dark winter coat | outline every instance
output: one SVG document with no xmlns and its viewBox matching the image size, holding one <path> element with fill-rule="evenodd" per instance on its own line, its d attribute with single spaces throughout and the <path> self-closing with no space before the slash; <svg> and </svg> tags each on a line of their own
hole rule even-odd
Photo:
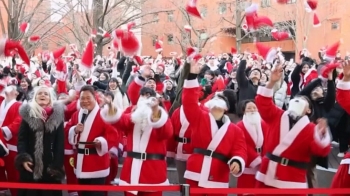
<svg viewBox="0 0 350 196">
<path fill-rule="evenodd" d="M 53 105 L 53 112 L 46 122 L 38 118 L 30 117 L 30 104 L 23 104 L 20 109 L 20 113 L 22 120 L 19 130 L 17 147 L 18 149 L 18 154 L 15 160 L 15 167 L 19 170 L 20 178 L 20 182 L 33 183 L 61 183 L 61 181 L 64 177 L 63 163 L 64 153 L 64 106 L 58 102 Z M 32 190 L 19 190 L 19 196 L 32 195 L 62 195 L 62 191 Z M 33 173 L 26 171 L 23 167 L 23 162 L 29 162 L 33 163 L 32 169 Z"/>
</svg>

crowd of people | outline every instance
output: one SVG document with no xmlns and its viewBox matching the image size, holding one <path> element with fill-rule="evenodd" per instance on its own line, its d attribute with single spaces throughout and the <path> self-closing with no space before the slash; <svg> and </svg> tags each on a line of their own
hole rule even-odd
<svg viewBox="0 0 350 196">
<path fill-rule="evenodd" d="M 303 50 L 298 61 L 286 60 L 280 50 L 276 51 L 271 62 L 262 55 L 248 52 L 240 53 L 208 54 L 202 57 L 195 48 L 188 48 L 187 54 L 165 59 L 160 51 L 156 58 L 123 55 L 122 51 L 108 57 L 93 56 L 92 41 L 80 56 L 75 53 L 63 56 L 66 48 L 32 57 L 28 63 L 25 54 L 4 53 L 7 57 L 1 62 L 0 77 L 0 128 L 0 182 L 12 182 L 58 184 L 65 178 L 67 184 L 95 185 L 110 184 L 118 175 L 118 158 L 124 157 L 118 185 L 137 185 L 160 186 L 169 184 L 166 159 L 171 157 L 175 159 L 180 184 L 188 184 L 192 187 L 215 188 L 228 188 L 230 175 L 237 177 L 237 188 L 267 187 L 272 188 L 299 188 L 316 187 L 315 166 L 328 167 L 327 157 L 331 149 L 331 141 L 339 143 L 339 157 L 345 157 L 332 183 L 332 187 L 349 187 L 349 154 L 345 155 L 349 148 L 350 134 L 349 120 L 350 104 L 347 100 L 350 96 L 350 65 L 346 57 L 342 58 L 330 48 L 320 51 L 318 59 L 312 59 L 307 50 Z M 62 191 L 46 190 L 10 189 L 11 196 L 62 195 Z M 103 190 L 80 192 L 70 190 L 69 195 L 91 196 L 107 195 Z M 155 196 L 162 195 L 162 192 L 127 191 L 124 195 Z"/>
</svg>

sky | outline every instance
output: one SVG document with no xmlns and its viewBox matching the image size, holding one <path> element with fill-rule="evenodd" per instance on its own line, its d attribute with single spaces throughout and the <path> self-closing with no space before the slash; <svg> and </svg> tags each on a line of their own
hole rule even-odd
<svg viewBox="0 0 350 196">
<path fill-rule="evenodd" d="M 70 2 L 71 2 L 72 5 L 76 5 L 78 2 L 82 2 L 85 3 L 86 7 L 88 7 L 88 9 L 90 9 L 92 8 L 92 4 L 93 0 L 49 0 L 51 1 L 51 8 L 52 12 L 59 12 L 57 13 L 53 13 L 51 17 L 51 21 L 54 22 L 58 22 L 62 17 L 65 13 L 64 14 L 64 9 L 61 9 L 63 6 L 67 4 L 67 1 Z M 76 11 L 82 10 L 82 6 L 81 5 L 77 5 L 75 8 Z"/>
</svg>

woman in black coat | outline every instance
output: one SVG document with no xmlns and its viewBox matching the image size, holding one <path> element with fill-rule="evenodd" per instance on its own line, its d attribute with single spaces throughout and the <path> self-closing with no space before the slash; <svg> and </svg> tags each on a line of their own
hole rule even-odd
<svg viewBox="0 0 350 196">
<path fill-rule="evenodd" d="M 19 171 L 20 177 L 20 182 L 27 183 L 59 184 L 64 177 L 63 163 L 64 151 L 64 106 L 58 102 L 54 102 L 54 96 L 48 87 L 44 86 L 40 86 L 35 89 L 33 100 L 27 104 L 22 105 L 20 109 L 20 113 L 22 120 L 19 130 L 18 139 L 18 154 L 15 160 L 16 167 Z M 61 196 L 63 191 L 39 190 L 31 190 L 23 189 L 18 192 L 18 196 Z"/>
</svg>

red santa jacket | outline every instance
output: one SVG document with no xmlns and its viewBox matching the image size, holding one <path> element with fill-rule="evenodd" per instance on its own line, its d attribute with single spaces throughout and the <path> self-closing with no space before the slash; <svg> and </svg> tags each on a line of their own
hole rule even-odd
<svg viewBox="0 0 350 196">
<path fill-rule="evenodd" d="M 175 159 L 183 161 L 187 161 L 188 157 L 192 154 L 193 150 L 193 149 L 191 145 L 191 140 L 192 134 L 191 127 L 184 113 L 183 106 L 181 106 L 174 111 L 171 117 L 171 121 L 173 126 L 174 134 L 173 138 L 168 139 L 168 156 L 171 157 L 175 157 Z M 179 140 L 183 140 L 183 142 L 179 142 Z"/>
<path fill-rule="evenodd" d="M 107 122 L 111 123 L 118 128 L 126 131 L 127 139 L 127 144 L 124 151 L 151 154 L 159 154 L 166 155 L 166 141 L 173 135 L 173 130 L 171 122 L 166 111 L 160 107 L 161 113 L 160 119 L 156 122 L 149 121 L 148 126 L 141 131 L 141 125 L 137 124 L 135 125 L 131 120 L 131 113 L 122 113 L 118 111 L 116 115 L 111 117 L 107 116 L 105 112 L 101 111 L 102 118 Z M 123 166 L 120 177 L 119 185 L 165 185 L 169 184 L 167 177 L 167 167 L 166 160 L 144 160 L 128 157 L 126 157 Z M 137 192 L 131 191 L 130 192 L 137 194 Z M 109 110 L 107 109 L 103 111 Z"/>
<path fill-rule="evenodd" d="M 77 111 L 72 117 L 64 129 L 68 130 L 68 140 L 70 144 L 75 146 L 78 150 L 79 149 L 85 150 L 86 154 L 78 153 L 75 150 L 75 159 L 74 161 L 76 177 L 79 178 L 99 178 L 108 176 L 109 172 L 110 157 L 108 153 L 111 148 L 119 141 L 118 133 L 115 128 L 108 124 L 103 121 L 100 115 L 100 110 L 98 105 L 96 104 L 93 110 L 88 115 L 84 124 L 84 129 L 82 133 L 76 134 L 74 129 L 77 124 L 81 122 L 82 114 L 83 116 L 82 110 Z M 94 149 L 94 145 L 86 145 L 79 142 L 92 142 L 96 140 L 98 140 L 101 144 L 101 148 L 96 150 L 97 154 L 92 153 L 90 154 L 87 149 Z"/>
<path fill-rule="evenodd" d="M 19 128 L 21 122 L 21 118 L 19 114 L 19 109 L 21 105 L 21 102 L 16 102 L 18 101 L 14 100 L 11 101 L 5 105 L 5 100 L 3 100 L 0 105 L 0 126 L 1 128 L 4 132 L 4 137 L 6 141 L 9 150 L 17 152 L 17 139 Z"/>
<path fill-rule="evenodd" d="M 134 81 L 131 82 L 128 88 L 127 92 L 131 105 L 136 105 L 138 101 L 139 97 L 139 94 L 141 89 L 145 83 L 145 80 L 140 76 L 136 76 L 134 80 Z"/>
<path fill-rule="evenodd" d="M 247 155 L 246 144 L 243 132 L 237 126 L 230 122 L 229 117 L 225 115 L 223 118 L 223 124 L 219 129 L 213 116 L 207 111 L 202 109 L 198 104 L 198 93 L 197 89 L 199 85 L 198 80 L 194 79 L 195 80 L 185 80 L 182 95 L 182 101 L 184 112 L 191 126 L 193 126 L 192 133 L 193 137 L 191 139 L 191 144 L 194 149 L 198 148 L 213 151 L 220 154 L 226 158 L 225 162 L 216 158 L 195 153 L 190 156 L 187 162 L 187 169 L 184 175 L 185 178 L 190 180 L 197 181 L 200 187 L 209 188 L 228 188 L 229 177 L 230 173 L 229 168 L 229 164 L 233 161 L 239 162 L 242 168 L 245 168 L 246 156 Z M 238 177 L 242 174 L 243 170 L 234 176 Z"/>
<path fill-rule="evenodd" d="M 302 88 L 309 84 L 311 81 L 317 78 L 318 78 L 318 74 L 316 69 L 315 68 L 311 68 L 304 74 L 303 78 L 304 82 L 303 83 Z"/>
<path fill-rule="evenodd" d="M 245 168 L 243 173 L 246 174 L 255 175 L 258 170 L 261 163 L 262 157 L 264 157 L 265 153 L 264 148 L 264 142 L 266 142 L 267 138 L 268 125 L 263 121 L 261 123 L 257 129 L 258 130 L 256 130 L 254 125 L 249 124 L 245 118 L 243 118 L 243 120 L 237 123 L 237 125 L 244 133 L 247 146 L 247 157 L 246 168 Z"/>
<path fill-rule="evenodd" d="M 291 129 L 289 126 L 289 121 L 288 112 L 277 107 L 273 102 L 273 89 L 269 89 L 265 87 L 259 87 L 257 92 L 256 103 L 260 114 L 262 118 L 269 126 L 269 135 L 268 140 L 264 146 L 266 152 L 284 159 L 302 163 L 306 166 L 310 161 L 311 155 L 322 156 L 327 156 L 330 151 L 331 136 L 328 130 L 323 138 L 318 133 L 318 127 L 314 124 L 310 122 L 307 116 L 302 117 Z M 308 186 L 306 182 L 306 170 L 288 165 L 288 163 L 278 163 L 271 160 L 265 156 L 262 161 L 259 171 L 256 176 L 256 179 L 266 185 L 278 188 L 307 188 Z"/>
</svg>

